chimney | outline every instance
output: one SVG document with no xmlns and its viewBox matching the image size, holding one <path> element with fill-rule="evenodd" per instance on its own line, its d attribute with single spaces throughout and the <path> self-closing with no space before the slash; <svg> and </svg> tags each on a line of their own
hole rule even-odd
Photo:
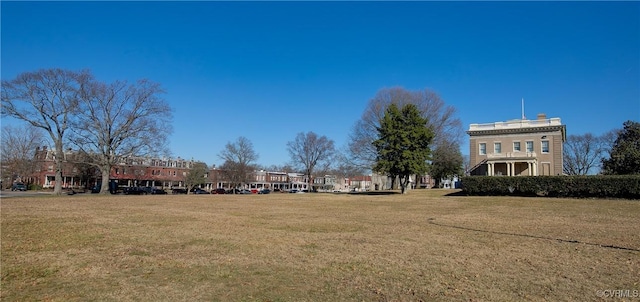
<svg viewBox="0 0 640 302">
<path fill-rule="evenodd" d="M 537 115 L 537 119 L 540 120 L 545 120 L 546 118 L 546 114 L 542 113 L 540 113 Z"/>
</svg>

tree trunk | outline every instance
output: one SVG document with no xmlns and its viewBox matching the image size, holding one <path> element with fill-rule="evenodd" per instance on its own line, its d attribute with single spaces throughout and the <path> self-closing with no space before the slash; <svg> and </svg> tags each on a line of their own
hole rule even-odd
<svg viewBox="0 0 640 302">
<path fill-rule="evenodd" d="M 57 195 L 61 195 L 62 193 L 62 184 L 63 180 L 62 173 L 63 169 L 64 155 L 63 148 L 61 140 L 57 141 L 56 141 L 55 145 L 56 151 L 56 160 L 55 181 L 53 194 Z"/>
<path fill-rule="evenodd" d="M 406 194 L 408 193 L 407 186 L 409 182 L 410 177 L 408 176 L 401 176 L 399 182 L 400 180 L 401 192 L 402 194 Z"/>
<path fill-rule="evenodd" d="M 102 177 L 102 181 L 100 190 L 100 194 L 106 194 L 111 191 L 110 190 L 110 166 L 108 165 L 104 165 L 100 167 Z"/>
</svg>

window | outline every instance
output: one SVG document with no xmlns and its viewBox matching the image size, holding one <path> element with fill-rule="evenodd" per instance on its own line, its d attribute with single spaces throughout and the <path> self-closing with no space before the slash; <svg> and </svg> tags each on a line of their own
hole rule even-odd
<svg viewBox="0 0 640 302">
<path fill-rule="evenodd" d="M 541 152 L 544 153 L 549 153 L 549 141 L 547 140 L 543 140 L 545 141 L 541 141 Z"/>
<path fill-rule="evenodd" d="M 479 146 L 479 154 L 482 155 L 486 155 L 486 143 L 480 143 Z"/>
<path fill-rule="evenodd" d="M 513 142 L 513 151 L 515 152 L 519 152 L 521 151 L 521 147 L 520 142 Z"/>
<path fill-rule="evenodd" d="M 500 142 L 496 142 L 495 144 L 494 142 L 494 153 L 499 154 L 501 153 L 501 144 Z"/>
<path fill-rule="evenodd" d="M 533 141 L 527 141 L 526 144 L 526 148 L 527 150 L 525 151 L 529 152 L 533 152 L 534 151 L 533 148 Z"/>
</svg>

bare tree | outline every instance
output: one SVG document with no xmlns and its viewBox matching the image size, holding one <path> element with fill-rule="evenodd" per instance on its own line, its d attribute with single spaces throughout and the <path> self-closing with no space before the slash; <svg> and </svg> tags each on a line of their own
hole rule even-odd
<svg viewBox="0 0 640 302">
<path fill-rule="evenodd" d="M 349 160 L 344 151 L 339 151 L 341 152 L 336 152 L 335 160 L 335 164 L 329 174 L 334 174 L 341 178 L 351 178 L 364 175 L 366 171 L 362 167 L 352 164 Z"/>
<path fill-rule="evenodd" d="M 45 143 L 44 137 L 40 129 L 30 125 L 24 125 L 20 127 L 13 127 L 8 125 L 2 127 L 2 131 L 0 147 L 0 155 L 1 167 L 0 171 L 2 174 L 1 179 L 4 185 L 10 185 L 14 180 L 19 179 L 23 182 L 35 172 L 39 163 L 38 161 L 34 160 L 35 152 L 37 148 Z"/>
<path fill-rule="evenodd" d="M 283 165 L 271 165 L 267 166 L 259 167 L 258 168 L 268 171 L 279 172 L 292 172 L 296 170 L 291 166 L 289 164 L 285 164 Z"/>
<path fill-rule="evenodd" d="M 259 158 L 258 154 L 254 151 L 252 143 L 245 137 L 239 137 L 235 143 L 228 142 L 225 146 L 225 149 L 218 155 L 224 162 L 220 169 L 224 177 L 234 186 L 241 186 L 248 182 L 248 177 L 256 168 L 255 161 Z"/>
<path fill-rule="evenodd" d="M 63 157 L 64 144 L 71 121 L 78 108 L 80 85 L 87 78 L 91 77 L 87 71 L 78 72 L 59 69 L 45 69 L 33 72 L 24 72 L 11 81 L 2 80 L 1 107 L 2 116 L 9 116 L 26 122 L 35 127 L 43 129 L 49 136 L 55 148 L 55 177 L 54 194 L 62 194 L 62 172 L 64 156 Z"/>
<path fill-rule="evenodd" d="M 296 165 L 301 166 L 308 177 L 308 188 L 311 188 L 312 179 L 314 169 L 319 166 L 324 170 L 328 170 L 330 165 L 331 160 L 335 154 L 334 142 L 325 136 L 319 136 L 313 132 L 308 132 L 306 133 L 298 133 L 294 141 L 287 142 L 287 145 L 292 161 Z"/>
<path fill-rule="evenodd" d="M 606 134 L 602 136 L 595 136 L 590 133 L 582 135 L 569 135 L 564 143 L 563 166 L 563 173 L 570 175 L 580 175 L 595 174 L 594 170 L 599 167 L 602 159 L 606 152 L 608 143 Z"/>
<path fill-rule="evenodd" d="M 599 137 L 602 141 L 602 146 L 604 149 L 605 153 L 610 151 L 614 148 L 615 142 L 622 129 L 614 129 L 609 131 L 608 131 L 603 134 Z M 605 157 L 605 154 L 603 154 L 603 157 Z"/>
<path fill-rule="evenodd" d="M 470 170 L 472 166 L 471 167 L 470 160 L 470 156 L 465 154 L 464 156 L 463 154 L 463 168 L 464 176 L 469 176 Z"/>
<path fill-rule="evenodd" d="M 120 81 L 108 84 L 90 80 L 83 82 L 78 105 L 79 111 L 73 124 L 71 140 L 76 147 L 90 159 L 90 163 L 98 167 L 102 174 L 101 194 L 107 194 L 109 187 L 109 179 L 111 168 L 120 161 L 121 157 L 149 155 L 163 153 L 167 153 L 166 146 L 168 136 L 171 132 L 170 120 L 172 116 L 170 107 L 159 95 L 164 92 L 159 84 L 144 79 L 138 81 L 134 84 Z"/>
<path fill-rule="evenodd" d="M 443 143 L 452 143 L 459 146 L 464 133 L 460 119 L 456 117 L 456 108 L 445 104 L 437 93 L 428 89 L 417 91 L 409 91 L 401 87 L 383 88 L 369 102 L 361 117 L 353 127 L 348 146 L 349 150 L 349 163 L 371 170 L 375 162 L 377 153 L 375 148 L 371 143 L 377 139 L 379 126 L 386 110 L 390 104 L 395 104 L 401 109 L 407 104 L 414 104 L 420 112 L 422 117 L 427 119 L 427 125 L 434 134 L 434 148 Z"/>
</svg>

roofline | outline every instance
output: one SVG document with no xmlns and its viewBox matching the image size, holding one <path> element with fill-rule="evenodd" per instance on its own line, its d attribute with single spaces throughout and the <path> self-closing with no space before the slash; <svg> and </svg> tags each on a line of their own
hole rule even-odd
<svg viewBox="0 0 640 302">
<path fill-rule="evenodd" d="M 546 126 L 538 127 L 516 128 L 496 129 L 486 130 L 466 131 L 467 134 L 471 136 L 483 136 L 487 135 L 508 134 L 533 133 L 547 132 L 551 132 L 560 131 L 562 134 L 562 138 L 563 142 L 566 141 L 566 125 L 559 125 L 557 126 Z"/>
</svg>

